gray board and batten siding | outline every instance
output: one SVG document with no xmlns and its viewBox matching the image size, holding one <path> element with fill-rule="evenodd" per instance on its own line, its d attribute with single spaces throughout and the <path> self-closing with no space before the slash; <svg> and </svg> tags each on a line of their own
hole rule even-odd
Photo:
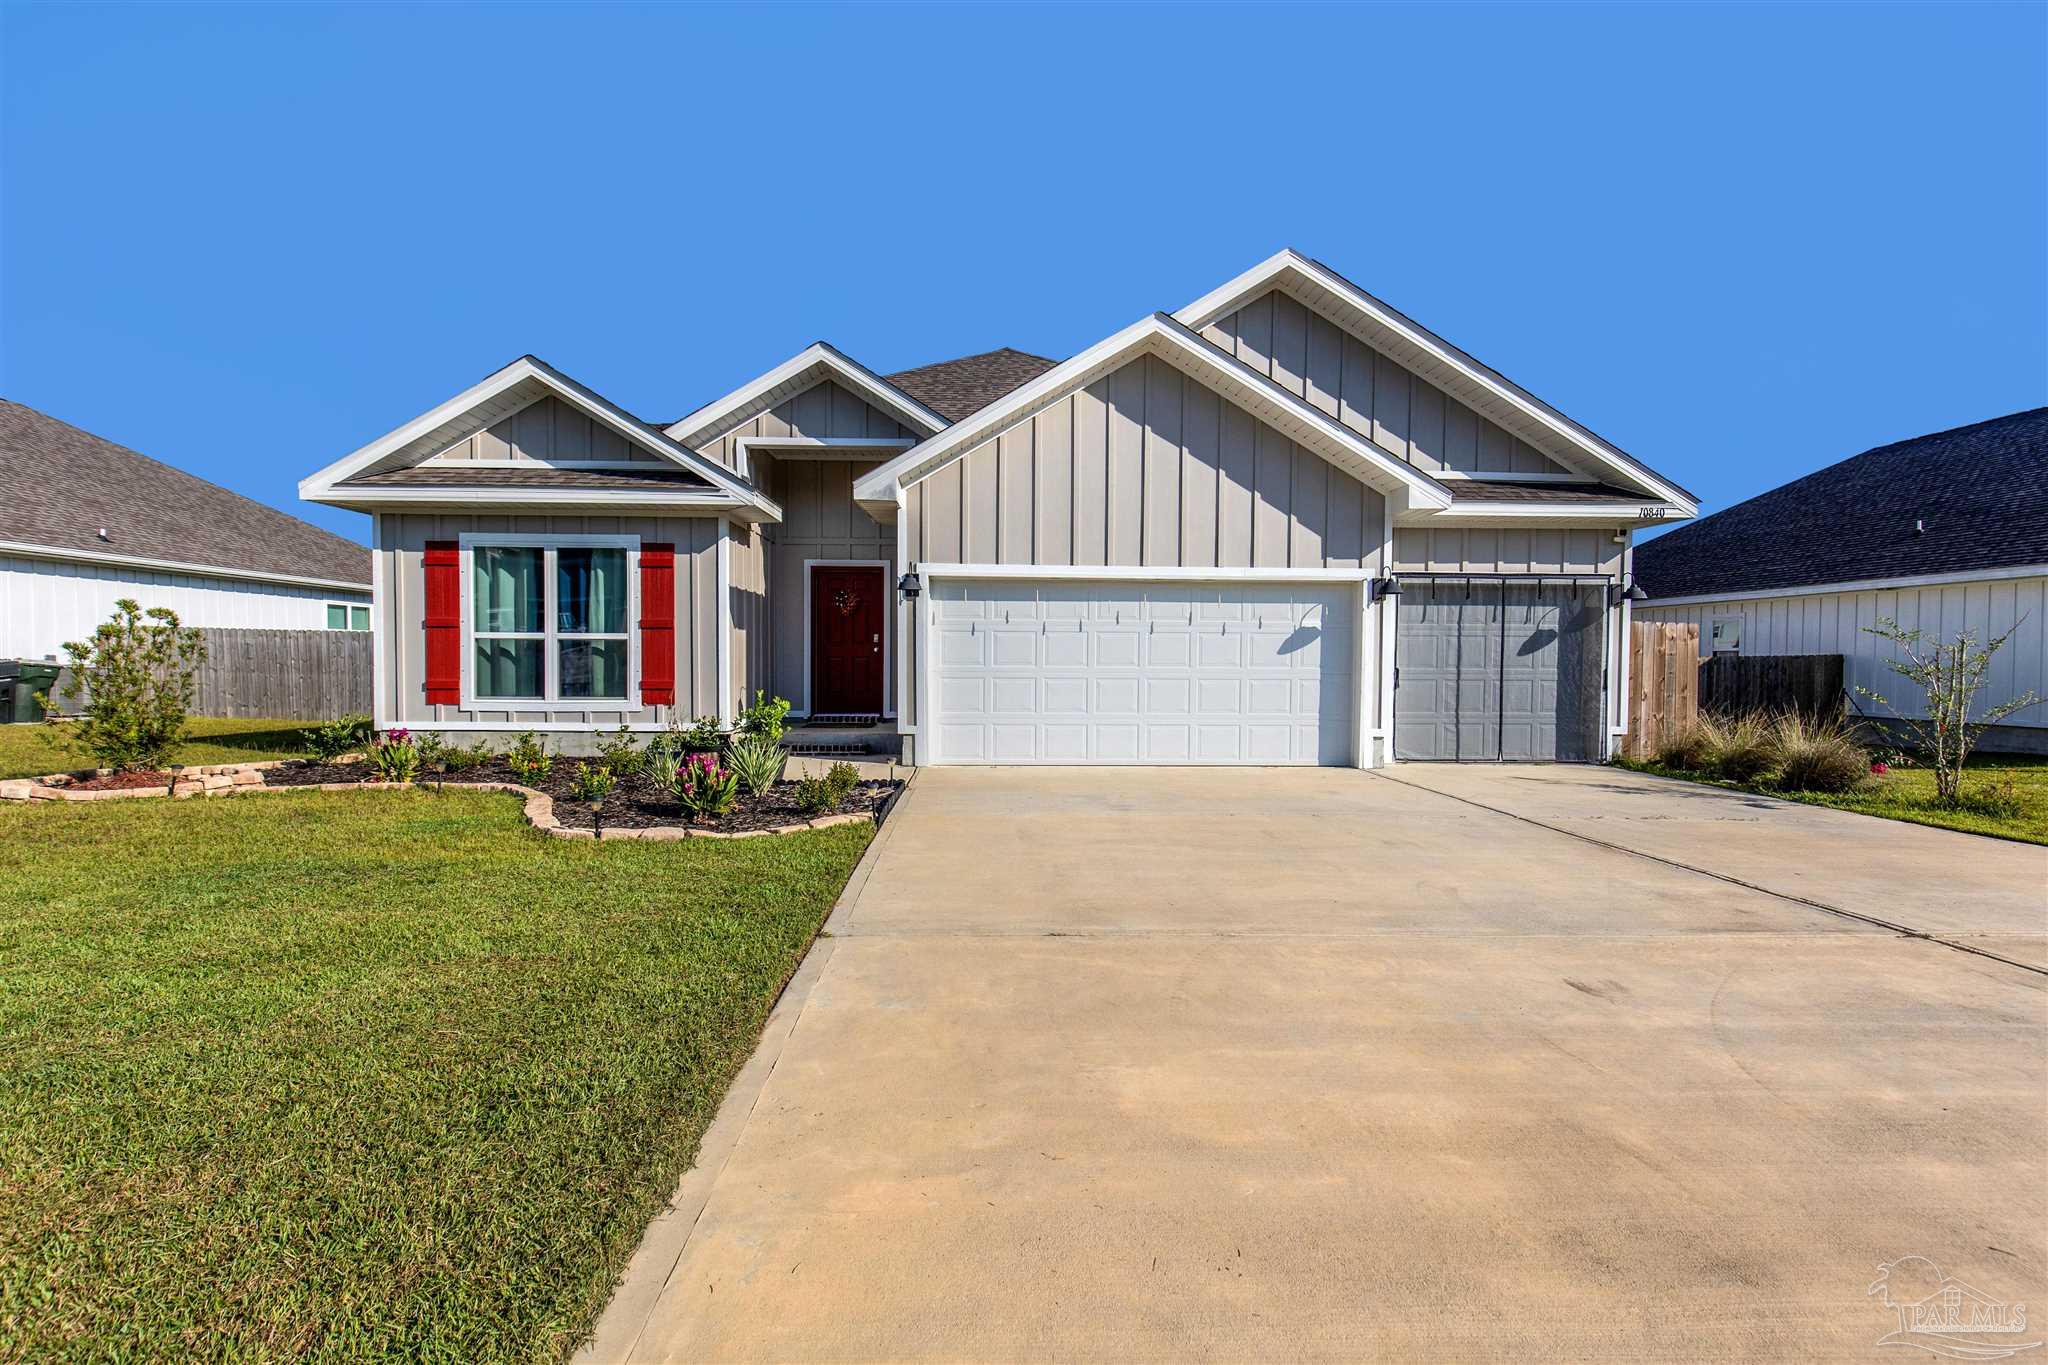
<svg viewBox="0 0 2048 1365">
<path fill-rule="evenodd" d="M 428 705 L 424 699 L 425 661 L 423 552 L 428 541 L 457 541 L 463 533 L 530 533 L 536 535 L 622 535 L 675 546 L 676 711 L 689 717 L 718 711 L 718 652 L 717 549 L 721 522 L 709 517 L 566 515 L 448 515 L 428 513 L 380 513 L 377 518 L 377 556 L 381 582 L 377 605 L 387 653 L 378 716 L 387 724 L 428 727 L 450 723 L 497 726 L 515 732 L 528 726 L 586 724 L 595 729 L 665 723 L 672 708 L 634 705 L 623 710 L 585 709 L 568 703 L 539 707 Z M 473 661 L 463 658 L 467 677 Z"/>
</svg>

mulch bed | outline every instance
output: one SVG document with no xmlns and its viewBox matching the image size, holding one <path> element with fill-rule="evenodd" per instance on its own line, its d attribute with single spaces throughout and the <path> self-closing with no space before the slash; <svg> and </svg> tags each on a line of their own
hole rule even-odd
<svg viewBox="0 0 2048 1365">
<path fill-rule="evenodd" d="M 742 793 L 725 817 L 706 823 L 694 823 L 671 793 L 639 773 L 621 777 L 602 808 L 604 828 L 692 827 L 723 833 L 736 833 L 792 825 L 826 812 L 805 812 L 797 806 L 795 781 L 780 781 L 756 798 Z M 554 816 L 566 828 L 591 829 L 595 824 L 591 807 L 572 795 L 577 760 L 557 757 L 549 775 L 536 782 L 525 782 L 499 757 L 458 773 L 422 775 L 420 785 L 502 782 L 531 786 L 555 799 Z M 373 781 L 377 776 L 369 763 L 334 764 L 309 761 L 286 763 L 265 773 L 266 786 L 294 786 Z M 878 810 L 898 784 L 886 781 L 860 782 L 841 809 L 841 813 L 871 813 Z"/>
<path fill-rule="evenodd" d="M 128 771 L 80 779 L 63 784 L 63 789 L 69 791 L 95 791 L 146 788 L 168 789 L 172 780 L 170 773 L 149 771 Z"/>
</svg>

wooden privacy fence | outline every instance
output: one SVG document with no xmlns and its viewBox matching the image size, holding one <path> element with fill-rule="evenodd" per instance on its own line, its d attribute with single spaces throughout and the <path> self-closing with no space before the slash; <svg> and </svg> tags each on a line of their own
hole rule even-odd
<svg viewBox="0 0 2048 1365">
<path fill-rule="evenodd" d="M 365 631 L 201 628 L 208 655 L 197 676 L 192 714 L 204 716 L 294 719 L 325 719 L 372 710 L 372 633 Z"/>
<path fill-rule="evenodd" d="M 1695 722 L 1699 707 L 1698 624 L 1636 621 L 1631 623 L 1626 753 L 1632 758 L 1647 759 Z"/>
<path fill-rule="evenodd" d="M 1756 711 L 1777 713 L 1795 710 L 1811 716 L 1830 718 L 1839 716 L 1844 706 L 1844 659 L 1839 653 L 1808 655 L 1754 656 L 1717 655 L 1700 666 L 1699 707 L 1717 715 L 1739 715 Z"/>
</svg>

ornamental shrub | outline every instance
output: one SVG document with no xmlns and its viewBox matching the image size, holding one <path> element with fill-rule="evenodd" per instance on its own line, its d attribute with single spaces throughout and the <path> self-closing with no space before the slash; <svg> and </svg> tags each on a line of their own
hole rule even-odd
<svg viewBox="0 0 2048 1365">
<path fill-rule="evenodd" d="M 520 783 L 529 787 L 535 786 L 549 775 L 553 760 L 542 740 L 538 739 L 532 730 L 521 734 L 507 755 L 507 763 Z"/>
<path fill-rule="evenodd" d="M 602 762 L 593 763 L 586 761 L 579 763 L 573 779 L 573 791 L 575 799 L 595 805 L 602 803 L 614 789 L 617 779 L 612 770 Z"/>
<path fill-rule="evenodd" d="M 740 711 L 736 728 L 739 733 L 747 736 L 779 741 L 785 730 L 785 722 L 792 703 L 781 697 L 769 698 L 764 691 L 757 691 L 755 702 Z"/>
<path fill-rule="evenodd" d="M 724 814 L 731 808 L 738 794 L 739 784 L 738 774 L 722 765 L 715 755 L 704 753 L 693 753 L 683 762 L 674 786 L 676 798 L 695 820 L 704 821 Z"/>
<path fill-rule="evenodd" d="M 323 761 L 331 761 L 346 753 L 361 752 L 370 741 L 373 731 L 372 718 L 366 714 L 344 715 L 315 727 L 306 737 L 307 750 L 311 757 Z"/>
<path fill-rule="evenodd" d="M 35 696 L 50 714 L 48 736 L 61 747 L 90 755 L 99 766 L 119 771 L 144 771 L 163 767 L 183 736 L 197 671 L 207 655 L 200 631 L 182 627 L 176 613 L 160 606 L 143 611 L 134 599 L 118 599 L 114 615 L 88 641 L 65 643 L 72 677 L 60 695 L 68 706 L 81 712 L 76 720 L 59 720 L 47 691 Z"/>
<path fill-rule="evenodd" d="M 421 765 L 421 745 L 405 728 L 394 728 L 378 738 L 367 750 L 366 756 L 379 781 L 401 783 L 412 781 L 418 775 Z"/>
</svg>

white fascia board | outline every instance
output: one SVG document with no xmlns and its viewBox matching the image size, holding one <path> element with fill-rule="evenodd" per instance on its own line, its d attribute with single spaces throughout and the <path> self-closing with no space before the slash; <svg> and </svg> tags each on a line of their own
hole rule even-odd
<svg viewBox="0 0 2048 1365">
<path fill-rule="evenodd" d="M 1370 569 L 1343 569 L 1149 566 L 1066 566 L 972 563 L 920 563 L 914 568 L 921 577 L 1081 581 L 1230 582 L 1360 582 L 1376 577 Z"/>
<path fill-rule="evenodd" d="M 1179 310 L 1174 317 L 1197 332 L 1271 287 L 1284 286 L 1290 278 L 1301 279 L 1342 298 L 1408 344 L 1524 414 L 1593 461 L 1686 510 L 1687 517 L 1698 513 L 1696 500 L 1676 486 L 1453 345 L 1434 335 L 1345 279 L 1288 247 Z"/>
<path fill-rule="evenodd" d="M 772 393 L 815 369 L 830 375 L 909 426 L 933 435 L 948 425 L 945 419 L 828 344 L 818 341 L 781 364 L 670 425 L 665 434 L 691 448 L 716 435 Z"/>
<path fill-rule="evenodd" d="M 748 520 L 780 521 L 781 508 L 765 497 L 744 502 L 718 489 L 686 493 L 653 493 L 636 490 L 587 489 L 359 487 L 336 490 L 331 496 L 313 501 L 361 510 L 415 506 L 445 509 L 452 506 L 527 504 L 554 506 L 572 505 L 659 510 L 700 510 L 730 512 Z"/>
<path fill-rule="evenodd" d="M 1833 594 L 1890 591 L 2042 577 L 2048 577 L 2048 563 L 1899 577 L 1670 597 L 1654 597 L 1641 604 L 1641 608 L 1686 606 Z"/>
<path fill-rule="evenodd" d="M 1647 504 L 1636 502 L 1548 504 L 1459 500 L 1450 509 L 1399 517 L 1402 525 L 1454 525 L 1466 520 L 1558 522 L 1591 522 L 1612 526 L 1619 521 L 1642 527 L 1662 526 L 1689 518 L 1687 511 L 1673 504 Z"/>
<path fill-rule="evenodd" d="M 768 501 L 715 461 L 709 460 L 644 424 L 583 385 L 531 356 L 522 357 L 436 408 L 333 463 L 300 482 L 299 493 L 307 501 L 347 506 L 337 500 L 338 484 L 517 384 L 533 381 L 629 441 L 667 461 L 696 473 L 741 504 L 766 508 Z M 365 490 L 347 490 L 350 498 Z"/>
<path fill-rule="evenodd" d="M 845 460 L 862 451 L 872 452 L 878 460 L 914 446 L 918 441 L 910 438 L 839 437 L 817 438 L 760 436 L 740 438 L 734 442 L 737 471 L 741 476 L 752 479 L 752 454 L 757 451 L 786 460 Z"/>
<path fill-rule="evenodd" d="M 324 592 L 345 592 L 370 596 L 373 584 L 195 563 L 0 540 L 0 554 L 57 562 L 67 562 L 243 581 L 320 589 Z"/>
<path fill-rule="evenodd" d="M 922 480 L 1012 425 L 1135 356 L 1150 351 L 1180 369 L 1210 381 L 1220 394 L 1337 464 L 1354 461 L 1363 468 L 1345 470 L 1385 491 L 1404 493 L 1410 506 L 1450 507 L 1452 498 L 1442 485 L 1377 444 L 1338 423 L 1166 315 L 1155 313 L 1097 343 L 975 414 L 858 479 L 853 487 L 856 500 L 866 505 L 898 502 L 902 488 Z M 1275 415 L 1261 415 L 1262 405 Z"/>
</svg>

